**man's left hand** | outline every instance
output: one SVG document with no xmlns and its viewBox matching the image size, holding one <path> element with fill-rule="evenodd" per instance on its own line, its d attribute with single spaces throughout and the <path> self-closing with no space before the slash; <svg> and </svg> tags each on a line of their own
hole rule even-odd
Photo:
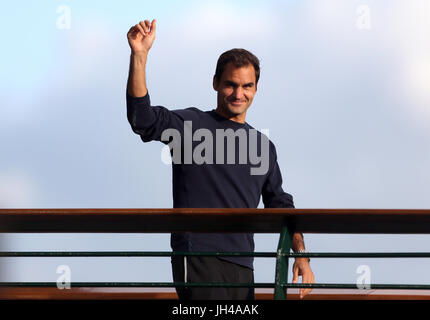
<svg viewBox="0 0 430 320">
<path fill-rule="evenodd" d="M 311 268 L 309 262 L 308 258 L 296 258 L 293 267 L 293 278 L 292 283 L 297 283 L 300 275 L 301 277 L 302 275 L 302 283 L 313 283 L 315 282 L 315 278 Z M 301 288 L 300 291 L 300 299 L 302 299 L 313 290 L 310 288 Z"/>
</svg>

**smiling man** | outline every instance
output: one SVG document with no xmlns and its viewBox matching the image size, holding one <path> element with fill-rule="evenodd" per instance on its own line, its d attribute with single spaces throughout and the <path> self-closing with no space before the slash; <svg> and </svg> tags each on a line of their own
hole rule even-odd
<svg viewBox="0 0 430 320">
<path fill-rule="evenodd" d="M 213 81 L 213 87 L 217 93 L 217 113 L 226 118 L 241 123 L 245 123 L 246 113 L 252 102 L 257 90 L 257 84 L 259 76 L 259 60 L 252 54 L 246 50 L 235 49 L 226 52 L 219 58 L 215 75 Z"/>
<path fill-rule="evenodd" d="M 170 146 L 173 158 L 175 148 L 180 150 L 178 159 L 172 162 L 173 172 L 173 207 L 178 208 L 257 208 L 261 197 L 266 208 L 294 208 L 293 199 L 291 195 L 283 191 L 281 173 L 278 165 L 275 146 L 267 137 L 255 129 L 246 122 L 246 115 L 256 93 L 260 74 L 259 59 L 245 49 L 233 49 L 223 53 L 218 60 L 212 86 L 217 93 L 217 108 L 210 111 L 204 111 L 194 108 L 171 110 L 161 106 L 151 106 L 149 95 L 146 84 L 146 61 L 155 38 L 156 22 L 145 20 L 132 27 L 127 35 L 131 51 L 129 77 L 127 87 L 127 116 L 133 130 L 144 142 L 153 141 L 160 141 Z M 230 257 L 172 256 L 173 278 L 175 282 L 254 282 L 253 257 Z M 254 252 L 254 239 L 252 233 L 188 233 L 171 233 L 171 244 L 173 251 L 185 251 Z M 254 299 L 254 288 L 219 288 L 177 287 L 179 299 Z M 314 283 L 314 276 L 307 258 L 296 258 L 293 268 L 293 282 L 297 282 L 301 274 L 303 283 Z M 247 148 L 267 159 L 267 170 L 251 173 L 255 164 L 251 151 L 247 157 Z M 294 233 L 291 246 L 295 252 L 303 252 L 305 248 L 302 233 Z M 212 144 L 206 143 L 204 149 L 195 141 L 203 138 L 205 142 L 211 141 L 215 143 L 215 149 L 211 148 Z M 300 289 L 301 298 L 309 293 L 312 289 Z M 193 161 L 196 157 L 204 154 L 206 161 Z M 224 145 L 224 139 L 235 142 L 237 137 L 241 141 Z M 211 161 L 211 157 L 205 157 L 212 152 L 217 161 Z M 189 158 L 189 154 L 193 154 L 193 159 Z"/>
</svg>

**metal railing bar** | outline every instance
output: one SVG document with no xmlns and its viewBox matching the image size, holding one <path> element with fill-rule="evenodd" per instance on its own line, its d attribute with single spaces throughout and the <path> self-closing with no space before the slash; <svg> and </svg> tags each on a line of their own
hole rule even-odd
<svg viewBox="0 0 430 320">
<path fill-rule="evenodd" d="M 303 254 L 295 253 L 289 253 L 288 256 L 291 257 L 298 257 L 321 258 L 430 258 L 430 252 L 338 252 L 330 253 L 322 252 L 320 253 L 301 253 Z"/>
<path fill-rule="evenodd" d="M 303 283 L 290 283 L 283 286 L 289 288 L 305 288 L 336 289 L 364 289 L 368 290 L 379 289 L 398 289 L 411 290 L 415 289 L 424 290 L 430 290 L 430 285 L 414 284 L 359 284 L 354 284 L 320 283 L 309 284 Z"/>
<path fill-rule="evenodd" d="M 72 288 L 91 287 L 95 288 L 112 287 L 165 287 L 243 287 L 266 288 L 274 288 L 276 284 L 272 283 L 193 283 L 175 282 L 177 283 L 167 282 L 71 282 L 70 285 Z M 430 290 L 430 285 L 412 284 L 365 284 L 361 285 L 353 284 L 331 283 L 316 283 L 312 284 L 300 283 L 289 283 L 282 286 L 286 288 L 294 288 L 345 289 L 356 289 L 360 290 L 364 289 L 368 290 L 381 289 L 428 290 Z M 0 287 L 57 287 L 57 282 L 0 282 Z"/>
<path fill-rule="evenodd" d="M 109 251 L 81 252 L 77 251 L 71 252 L 65 252 L 47 251 L 49 252 L 31 251 L 24 252 L 22 251 L 8 252 L 0 252 L 0 257 L 142 257 L 152 257 L 175 256 L 242 256 L 265 257 L 276 257 L 276 252 L 159 252 L 155 251 L 151 252 L 139 251 L 124 252 L 116 251 L 115 252 Z"/>
<path fill-rule="evenodd" d="M 87 287 L 158 287 L 243 287 L 266 288 L 272 288 L 276 285 L 273 283 L 212 283 L 203 282 L 199 283 L 171 282 L 70 282 L 70 288 Z M 0 287 L 57 287 L 57 282 L 0 282 Z"/>
<path fill-rule="evenodd" d="M 98 251 L 84 252 L 78 251 L 68 252 L 60 251 L 62 252 L 50 251 L 46 252 L 34 251 L 9 251 L 7 252 L 0 252 L 0 257 L 141 257 L 186 256 L 248 256 L 274 258 L 278 255 L 274 252 L 162 252 L 130 251 L 126 252 L 110 251 Z M 282 253 L 279 255 L 294 258 L 299 257 L 320 258 L 430 258 L 430 252 L 389 252 L 362 252 L 348 253 L 340 252 L 338 253 Z"/>
</svg>

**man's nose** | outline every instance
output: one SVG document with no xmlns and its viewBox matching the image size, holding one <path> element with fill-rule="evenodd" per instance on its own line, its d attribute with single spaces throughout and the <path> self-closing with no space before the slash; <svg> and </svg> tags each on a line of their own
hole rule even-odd
<svg viewBox="0 0 430 320">
<path fill-rule="evenodd" d="M 242 87 L 239 87 L 235 88 L 234 94 L 233 92 L 235 98 L 239 100 L 240 99 L 242 99 L 244 95 L 243 89 Z"/>
</svg>

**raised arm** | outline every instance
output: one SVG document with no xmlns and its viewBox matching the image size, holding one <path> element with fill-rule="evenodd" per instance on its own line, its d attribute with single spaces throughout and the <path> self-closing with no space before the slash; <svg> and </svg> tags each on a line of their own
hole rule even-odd
<svg viewBox="0 0 430 320">
<path fill-rule="evenodd" d="M 182 133 L 185 120 L 194 120 L 196 112 L 192 110 L 175 110 L 171 111 L 163 106 L 152 106 L 146 84 L 146 79 L 145 70 L 148 54 L 155 39 L 156 25 L 156 19 L 151 22 L 148 20 L 142 21 L 138 24 L 130 28 L 127 34 L 127 38 L 131 49 L 130 66 L 126 92 L 127 117 L 133 131 L 141 136 L 141 138 L 144 142 L 155 141 L 161 141 L 166 144 L 169 143 L 163 137 L 164 130 L 169 129 L 176 129 Z"/>
<path fill-rule="evenodd" d="M 131 48 L 130 65 L 127 87 L 128 94 L 135 97 L 144 97 L 148 92 L 146 84 L 146 63 L 149 51 L 150 50 L 155 39 L 156 25 L 156 21 L 155 19 L 151 22 L 148 20 L 142 21 L 131 28 L 127 34 L 128 42 Z"/>
</svg>

